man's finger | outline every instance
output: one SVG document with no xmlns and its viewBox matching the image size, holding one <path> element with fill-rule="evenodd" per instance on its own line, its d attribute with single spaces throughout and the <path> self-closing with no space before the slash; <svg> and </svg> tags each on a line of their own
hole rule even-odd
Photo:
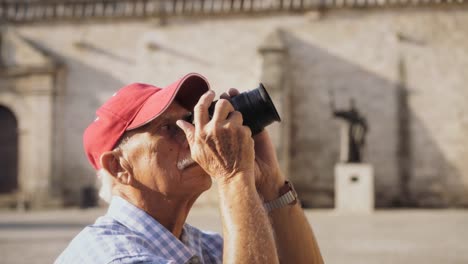
<svg viewBox="0 0 468 264">
<path fill-rule="evenodd" d="M 220 96 L 221 99 L 228 99 L 228 100 L 232 97 L 239 95 L 240 93 L 237 89 L 233 88 L 231 88 L 227 91 L 229 92 L 225 92 L 222 94 Z"/>
<path fill-rule="evenodd" d="M 191 124 L 183 120 L 177 120 L 176 123 L 184 132 L 186 136 L 189 146 L 192 146 L 194 139 L 194 135 L 195 127 Z"/>
<path fill-rule="evenodd" d="M 233 111 L 228 114 L 227 120 L 234 123 L 238 124 L 242 124 L 243 123 L 243 119 L 242 114 L 238 111 Z"/>
<path fill-rule="evenodd" d="M 230 98 L 229 94 L 226 92 L 225 92 L 220 95 L 220 99 L 225 99 L 229 100 Z"/>
<path fill-rule="evenodd" d="M 241 93 L 236 89 L 234 88 L 230 88 L 228 91 L 228 95 L 231 97 L 237 96 L 237 95 Z"/>
<path fill-rule="evenodd" d="M 194 108 L 194 122 L 195 126 L 201 128 L 209 122 L 209 116 L 208 109 L 211 104 L 212 103 L 215 96 L 215 95 L 214 91 L 210 90 L 201 96 L 198 102 Z"/>
<path fill-rule="evenodd" d="M 215 106 L 215 110 L 212 118 L 214 122 L 220 122 L 225 121 L 229 114 L 230 113 L 234 111 L 234 109 L 232 105 L 228 100 L 224 99 L 221 99 L 217 101 Z"/>
</svg>

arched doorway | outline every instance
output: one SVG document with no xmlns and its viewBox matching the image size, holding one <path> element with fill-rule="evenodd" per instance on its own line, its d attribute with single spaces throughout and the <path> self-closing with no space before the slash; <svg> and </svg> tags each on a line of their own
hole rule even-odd
<svg viewBox="0 0 468 264">
<path fill-rule="evenodd" d="M 17 134 L 18 127 L 15 115 L 7 108 L 0 105 L 0 179 L 0 194 L 6 194 L 14 192 L 18 189 L 18 132 Z"/>
</svg>

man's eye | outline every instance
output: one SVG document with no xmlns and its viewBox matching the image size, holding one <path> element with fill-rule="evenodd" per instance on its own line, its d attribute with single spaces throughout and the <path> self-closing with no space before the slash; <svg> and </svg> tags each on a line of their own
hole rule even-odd
<svg viewBox="0 0 468 264">
<path fill-rule="evenodd" d="M 164 125 L 160 128 L 165 131 L 170 131 L 168 132 L 176 130 L 178 127 L 174 124 L 168 124 Z"/>
<path fill-rule="evenodd" d="M 189 113 L 183 117 L 183 120 L 190 123 L 193 123 L 193 115 L 191 112 Z"/>
</svg>

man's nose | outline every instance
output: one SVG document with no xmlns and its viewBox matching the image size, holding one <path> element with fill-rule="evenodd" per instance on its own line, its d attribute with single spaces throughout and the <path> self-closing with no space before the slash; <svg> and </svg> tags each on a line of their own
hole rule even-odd
<svg viewBox="0 0 468 264">
<path fill-rule="evenodd" d="M 177 141 L 185 150 L 185 148 L 189 149 L 189 144 L 185 134 L 183 130 L 179 128 L 177 132 Z"/>
</svg>

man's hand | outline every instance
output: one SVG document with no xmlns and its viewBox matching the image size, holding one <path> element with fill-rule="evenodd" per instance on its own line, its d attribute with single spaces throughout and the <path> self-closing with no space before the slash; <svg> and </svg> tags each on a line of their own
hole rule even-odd
<svg viewBox="0 0 468 264">
<path fill-rule="evenodd" d="M 224 240 L 223 263 L 278 263 L 278 257 L 271 225 L 255 188 L 254 169 L 254 142 L 249 128 L 243 125 L 242 115 L 236 111 L 228 100 L 220 99 L 216 104 L 213 119 L 209 120 L 208 109 L 214 98 L 214 93 L 210 91 L 201 97 L 194 111 L 194 118 L 195 126 L 181 120 L 177 121 L 178 126 L 185 132 L 190 148 L 192 157 L 209 175 L 218 180 L 218 190 L 223 227 Z"/>
<path fill-rule="evenodd" d="M 255 149 L 255 180 L 258 193 L 267 201 L 273 200 L 278 198 L 278 192 L 285 180 L 281 173 L 275 149 L 272 143 L 267 131 L 264 130 L 253 137 Z M 228 99 L 239 94 L 238 90 L 231 88 L 227 93 L 223 93 L 220 97 L 224 99 Z"/>
<path fill-rule="evenodd" d="M 185 132 L 190 148 L 192 158 L 211 176 L 222 184 L 231 181 L 237 174 L 253 175 L 254 169 L 254 151 L 253 142 L 250 129 L 242 124 L 243 120 L 240 112 L 236 111 L 228 100 L 221 99 L 216 104 L 213 116 L 210 121 L 208 109 L 212 103 L 215 95 L 214 91 L 209 91 L 200 98 L 194 109 L 194 125 L 182 120 L 177 121 L 177 125 Z"/>
</svg>

